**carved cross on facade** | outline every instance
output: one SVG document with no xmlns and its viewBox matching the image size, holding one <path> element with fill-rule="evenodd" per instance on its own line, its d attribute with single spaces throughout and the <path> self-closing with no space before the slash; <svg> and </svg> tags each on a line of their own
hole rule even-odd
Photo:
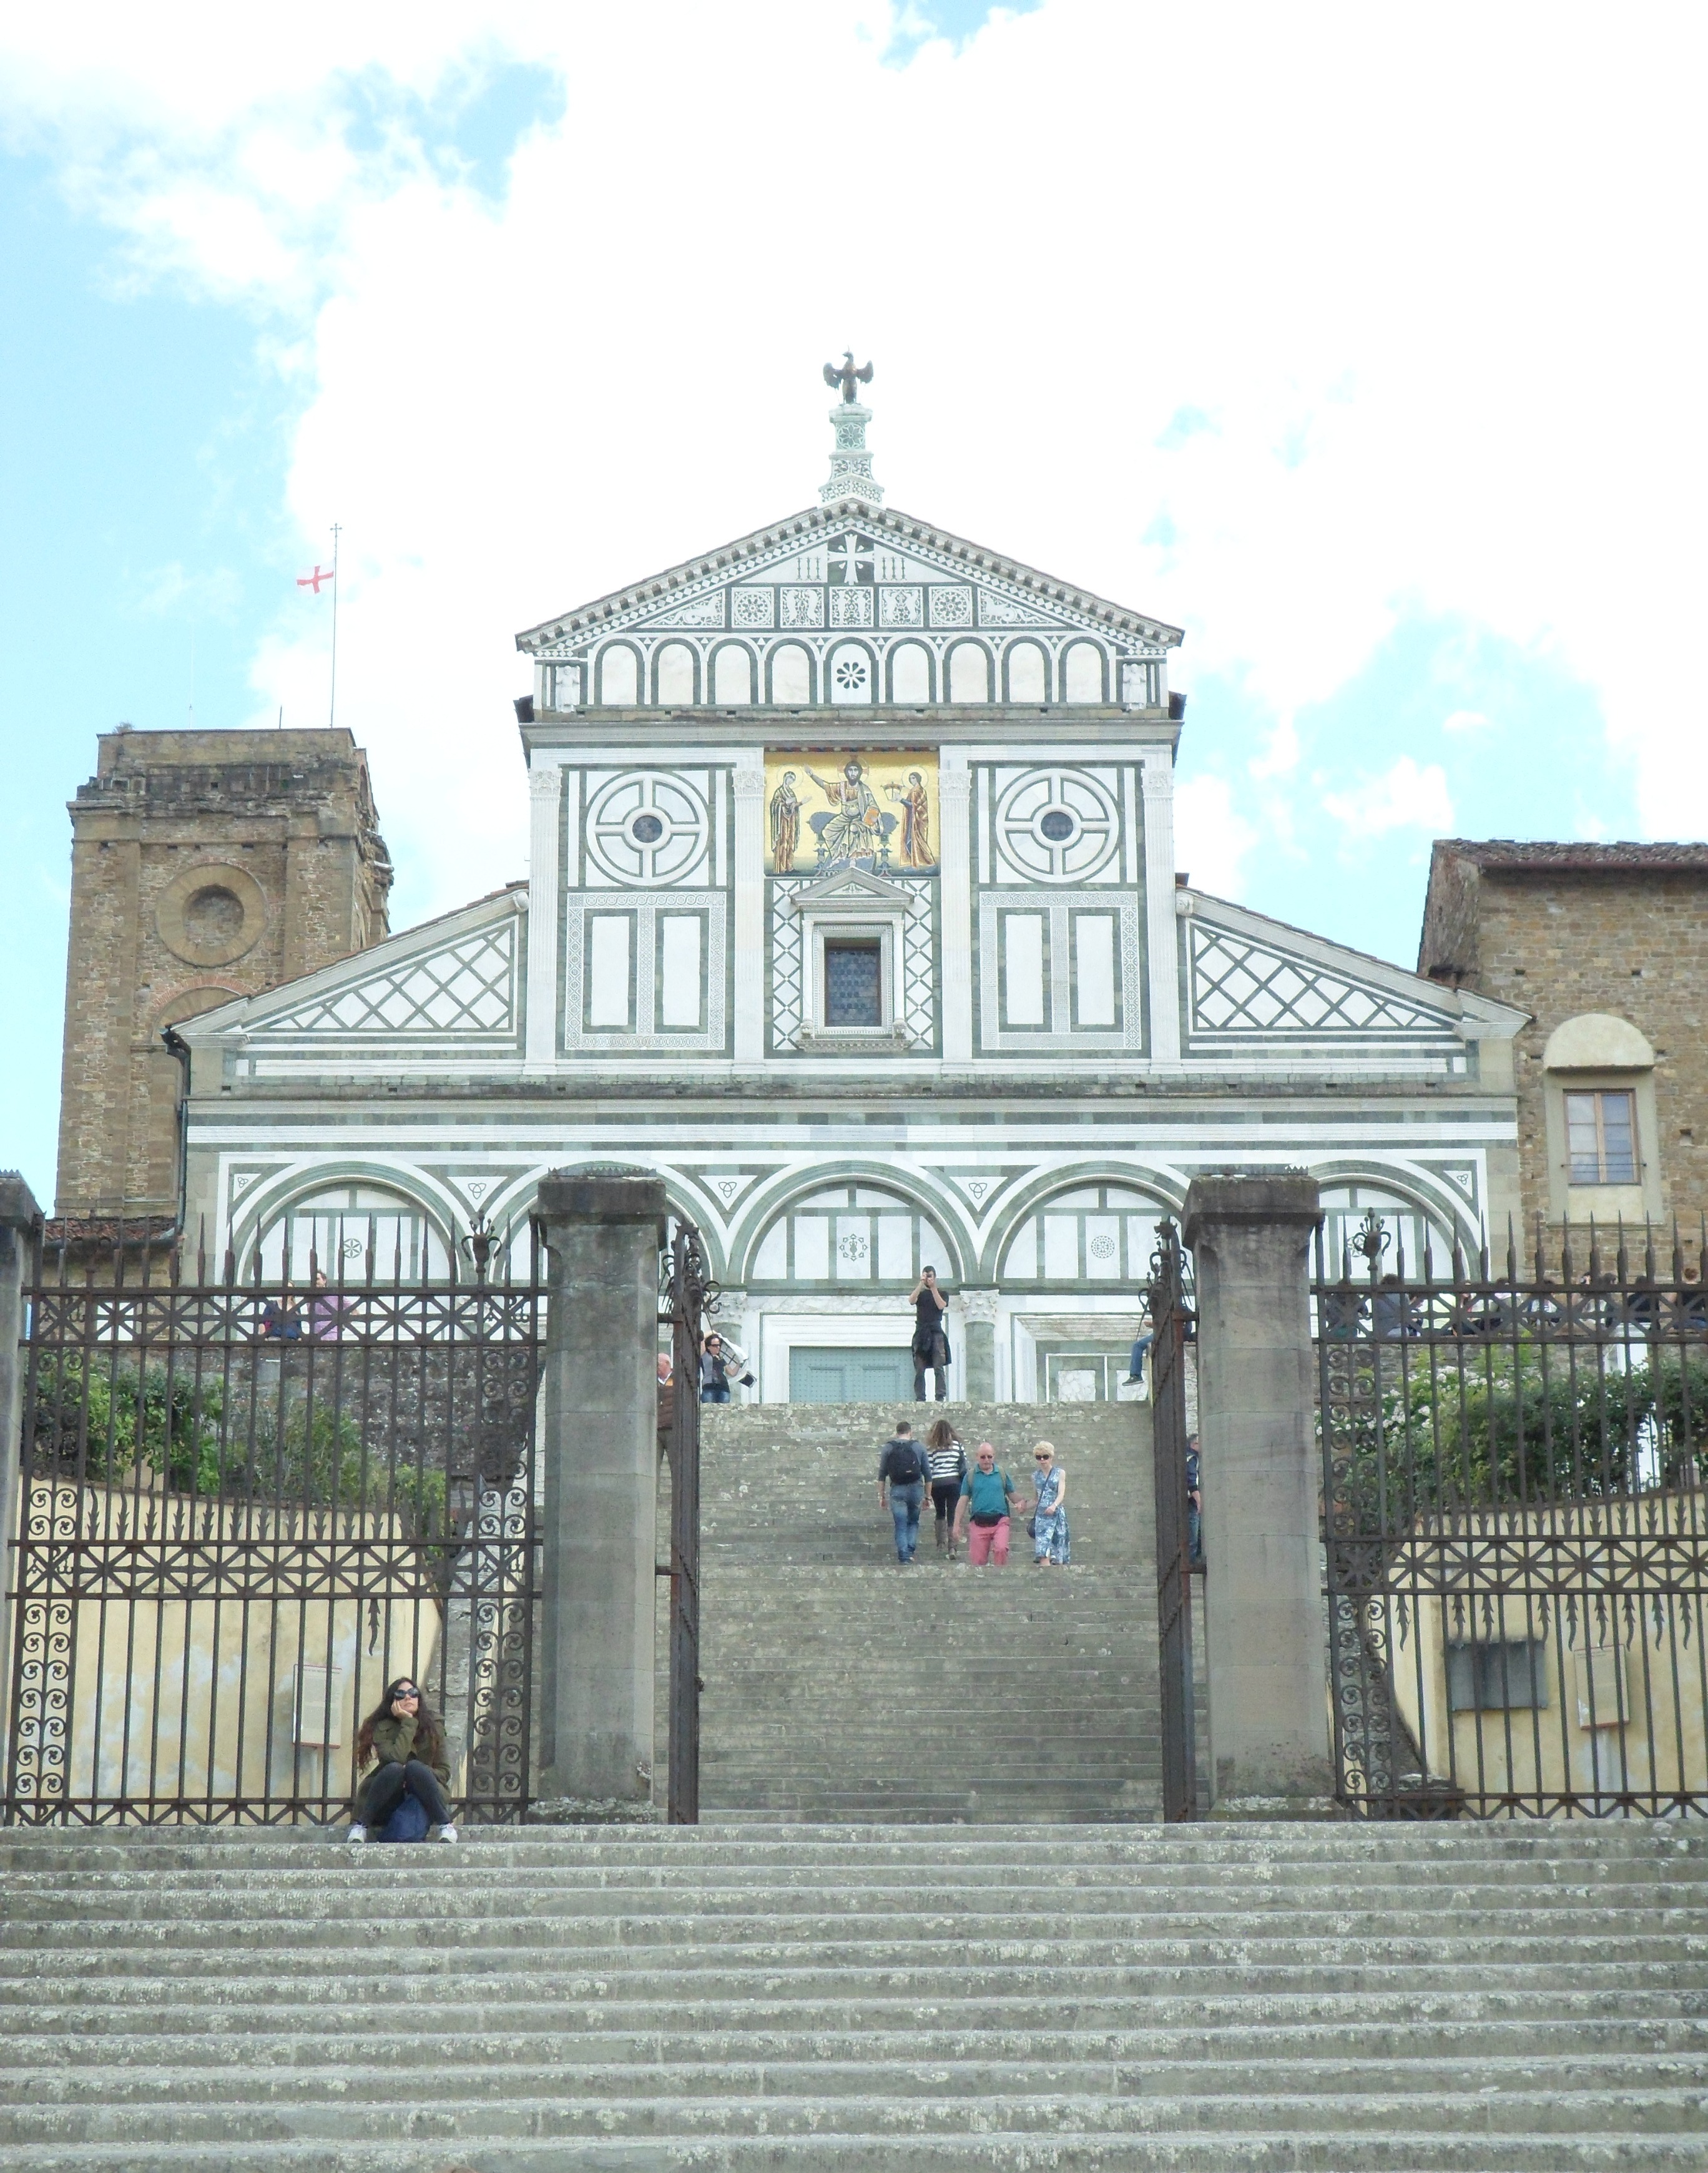
<svg viewBox="0 0 1708 2173">
<path fill-rule="evenodd" d="M 852 405 L 857 399 L 856 384 L 870 384 L 875 369 L 870 361 L 861 368 L 855 369 L 851 351 L 845 351 L 843 364 L 840 368 L 827 362 L 823 367 L 824 382 L 833 387 L 839 387 L 844 402 Z"/>
</svg>

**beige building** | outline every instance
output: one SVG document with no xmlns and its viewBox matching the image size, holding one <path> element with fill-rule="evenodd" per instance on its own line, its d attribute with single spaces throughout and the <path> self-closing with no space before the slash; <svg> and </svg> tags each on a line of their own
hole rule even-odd
<svg viewBox="0 0 1708 2173">
<path fill-rule="evenodd" d="M 74 838 L 57 1190 L 58 1213 L 73 1217 L 173 1213 L 179 1200 L 178 1109 L 183 1092 L 182 1069 L 161 1039 L 164 1029 L 214 1007 L 318 969 L 385 938 L 391 866 L 378 828 L 364 755 L 347 731 L 135 732 L 125 726 L 100 738 L 96 773 L 70 804 Z"/>
<path fill-rule="evenodd" d="M 1418 967 L 1428 979 L 1528 1011 L 1514 1048 L 1522 1196 L 1526 1220 L 1567 1218 L 1576 1226 L 1678 1218 L 1694 1242 L 1708 1200 L 1708 1057 L 1702 1033 L 1708 1008 L 1708 844 L 1437 840 L 1434 847 Z"/>
</svg>

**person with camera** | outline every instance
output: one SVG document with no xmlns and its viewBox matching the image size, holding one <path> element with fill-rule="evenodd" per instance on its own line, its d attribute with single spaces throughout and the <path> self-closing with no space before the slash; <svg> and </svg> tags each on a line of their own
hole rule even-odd
<svg viewBox="0 0 1708 2173">
<path fill-rule="evenodd" d="M 933 1372 L 936 1401 L 946 1401 L 949 1351 L 943 1322 L 948 1300 L 939 1287 L 934 1266 L 924 1266 L 908 1300 L 916 1308 L 916 1327 L 912 1342 L 914 1372 L 914 1400 L 926 1400 L 924 1382 L 927 1371 Z"/>
<path fill-rule="evenodd" d="M 733 1343 L 726 1343 L 719 1333 L 713 1329 L 702 1340 L 700 1367 L 700 1399 L 703 1404 L 726 1405 L 731 1401 L 731 1373 L 744 1386 L 752 1385 L 754 1378 L 744 1353 Z"/>
</svg>

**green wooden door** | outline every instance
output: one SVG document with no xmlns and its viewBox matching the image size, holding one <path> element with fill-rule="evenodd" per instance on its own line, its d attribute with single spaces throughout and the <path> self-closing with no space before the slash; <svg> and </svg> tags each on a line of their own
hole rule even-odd
<svg viewBox="0 0 1708 2173">
<path fill-rule="evenodd" d="M 910 1351 L 905 1348 L 829 1348 L 796 1345 L 790 1351 L 790 1401 L 825 1404 L 861 1402 L 908 1401 L 913 1397 L 913 1363 Z"/>
</svg>

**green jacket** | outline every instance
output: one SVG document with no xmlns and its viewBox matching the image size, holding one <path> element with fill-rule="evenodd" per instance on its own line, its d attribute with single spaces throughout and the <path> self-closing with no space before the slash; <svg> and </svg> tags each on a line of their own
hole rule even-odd
<svg viewBox="0 0 1708 2173">
<path fill-rule="evenodd" d="M 368 1792 L 380 1767 L 389 1762 L 407 1763 L 415 1755 L 414 1742 L 418 1723 L 415 1718 L 401 1718 L 389 1712 L 374 1724 L 372 1738 L 375 1764 L 358 1782 L 354 1805 L 354 1817 L 359 1823 Z M 443 1786 L 449 1787 L 452 1776 L 442 1746 L 431 1762 L 433 1771 Z"/>
</svg>

